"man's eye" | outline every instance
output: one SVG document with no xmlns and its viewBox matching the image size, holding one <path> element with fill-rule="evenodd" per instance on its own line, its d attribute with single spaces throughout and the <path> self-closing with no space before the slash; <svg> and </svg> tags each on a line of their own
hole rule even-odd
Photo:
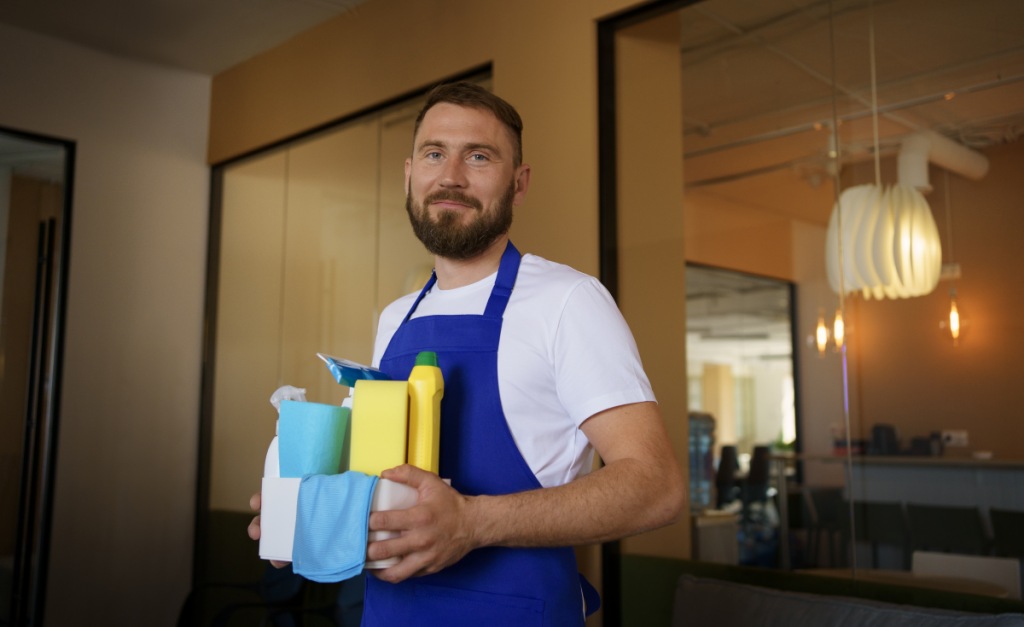
<svg viewBox="0 0 1024 627">
<path fill-rule="evenodd" d="M 427 157 L 431 159 L 436 159 L 441 158 L 441 153 L 440 153 L 436 151 L 432 151 L 427 154 Z"/>
<path fill-rule="evenodd" d="M 470 157 L 473 161 L 479 162 L 483 162 L 487 160 L 487 156 L 480 154 L 475 154 Z"/>
</svg>

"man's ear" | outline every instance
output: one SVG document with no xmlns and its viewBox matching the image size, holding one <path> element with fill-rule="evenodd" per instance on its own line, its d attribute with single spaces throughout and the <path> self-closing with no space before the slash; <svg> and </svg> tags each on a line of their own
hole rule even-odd
<svg viewBox="0 0 1024 627">
<path fill-rule="evenodd" d="M 411 157 L 405 160 L 405 194 L 407 198 L 410 193 L 411 169 L 412 165 L 412 161 Z"/>
<path fill-rule="evenodd" d="M 516 171 L 516 189 L 513 202 L 514 207 L 523 203 L 529 186 L 531 174 L 531 167 L 527 164 L 521 164 Z"/>
</svg>

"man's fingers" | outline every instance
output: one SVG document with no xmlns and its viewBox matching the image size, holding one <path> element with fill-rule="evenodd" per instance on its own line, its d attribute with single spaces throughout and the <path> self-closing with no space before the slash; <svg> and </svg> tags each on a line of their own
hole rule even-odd
<svg viewBox="0 0 1024 627">
<path fill-rule="evenodd" d="M 395 468 L 389 469 L 382 472 L 381 477 L 395 482 L 405 484 L 417 489 L 432 477 L 437 477 L 434 474 L 423 470 L 409 464 L 405 464 Z"/>
<path fill-rule="evenodd" d="M 412 553 L 407 555 L 396 565 L 375 573 L 381 579 L 393 583 L 397 583 L 417 574 L 427 566 L 432 560 L 433 556 L 427 553 Z"/>
<path fill-rule="evenodd" d="M 412 529 L 419 522 L 422 516 L 415 508 L 416 507 L 404 510 L 393 510 L 371 513 L 369 519 L 369 530 L 374 531 L 384 530 L 393 531 L 400 531 Z"/>
<path fill-rule="evenodd" d="M 248 527 L 248 533 L 249 537 L 253 540 L 259 540 L 261 534 L 260 525 L 260 516 L 256 516 L 251 522 Z"/>
<path fill-rule="evenodd" d="M 275 568 L 279 569 L 284 567 L 288 565 L 290 563 L 289 562 L 270 560 L 270 562 Z"/>
<path fill-rule="evenodd" d="M 258 492 L 251 497 L 249 502 L 250 508 L 254 511 L 261 511 L 261 492 Z"/>
<path fill-rule="evenodd" d="M 368 545 L 367 554 L 369 560 L 377 561 L 387 559 L 393 557 L 401 557 L 424 548 L 424 544 L 423 539 L 415 534 L 406 534 L 401 537 L 373 542 Z"/>
</svg>

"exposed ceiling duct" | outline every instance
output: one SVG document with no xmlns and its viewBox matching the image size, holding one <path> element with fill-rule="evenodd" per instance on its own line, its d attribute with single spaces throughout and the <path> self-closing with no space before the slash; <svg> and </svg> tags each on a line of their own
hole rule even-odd
<svg viewBox="0 0 1024 627">
<path fill-rule="evenodd" d="M 989 167 L 988 159 L 981 153 L 966 147 L 944 136 L 929 130 L 923 130 L 909 134 L 902 140 L 897 161 L 898 184 L 915 188 L 925 195 L 933 190 L 929 181 L 928 162 L 933 163 L 945 169 L 976 181 L 984 177 Z"/>
</svg>

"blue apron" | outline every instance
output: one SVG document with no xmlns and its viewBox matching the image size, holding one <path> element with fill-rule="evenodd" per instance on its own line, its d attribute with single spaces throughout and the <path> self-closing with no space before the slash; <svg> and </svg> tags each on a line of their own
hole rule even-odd
<svg viewBox="0 0 1024 627">
<path fill-rule="evenodd" d="M 428 316 L 410 319 L 423 297 L 437 281 L 432 276 L 390 342 L 379 368 L 396 380 L 407 379 L 419 351 L 434 351 L 446 382 L 441 413 L 440 477 L 450 478 L 454 489 L 465 495 L 498 495 L 542 488 L 519 451 L 506 422 L 499 394 L 497 363 L 503 316 L 514 286 L 520 263 L 519 251 L 510 242 L 504 251 L 494 286 L 483 315 Z M 588 614 L 599 608 L 597 593 L 578 572 L 574 553 L 571 547 L 547 548 L 486 547 L 472 551 L 456 563 L 440 572 L 392 584 L 367 575 L 362 627 L 487 625 L 493 627 L 514 627 L 584 625 L 581 589 L 586 593 Z"/>
</svg>

